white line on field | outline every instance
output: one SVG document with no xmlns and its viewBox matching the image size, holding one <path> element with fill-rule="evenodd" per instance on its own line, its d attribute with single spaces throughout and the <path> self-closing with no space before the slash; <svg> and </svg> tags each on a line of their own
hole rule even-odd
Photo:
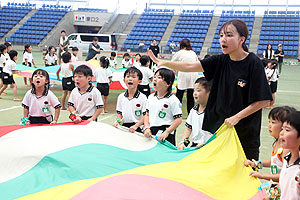
<svg viewBox="0 0 300 200">
<path fill-rule="evenodd" d="M 100 120 L 97 121 L 102 121 L 111 117 L 115 115 L 113 114 L 110 115 L 105 117 L 100 119 Z"/>
<path fill-rule="evenodd" d="M 296 91 L 282 90 L 278 90 L 278 92 L 287 93 L 300 93 L 300 91 Z"/>
<path fill-rule="evenodd" d="M 11 107 L 2 109 L 0 109 L 0 112 L 14 109 L 19 108 L 21 108 L 21 106 L 15 106 Z"/>
</svg>

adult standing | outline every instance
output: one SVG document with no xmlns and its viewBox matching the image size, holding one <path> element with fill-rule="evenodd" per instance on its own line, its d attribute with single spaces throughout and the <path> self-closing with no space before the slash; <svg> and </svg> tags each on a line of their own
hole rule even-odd
<svg viewBox="0 0 300 200">
<path fill-rule="evenodd" d="M 279 65 L 278 64 L 279 68 L 279 76 L 281 73 L 282 66 L 283 62 L 283 59 L 285 55 L 284 56 L 284 52 L 282 48 L 282 44 L 279 44 L 278 47 L 279 48 L 275 51 L 274 56 L 275 56 L 277 60 Z"/>
<path fill-rule="evenodd" d="M 213 133 L 224 123 L 230 127 L 235 126 L 239 138 L 247 158 L 250 160 L 254 159 L 258 160 L 259 156 L 260 136 L 262 109 L 272 98 L 271 92 L 269 87 L 261 60 L 254 53 L 248 53 L 248 49 L 245 42 L 248 37 L 248 28 L 243 20 L 233 19 L 223 24 L 219 30 L 220 39 L 219 40 L 223 54 L 212 56 L 199 62 L 175 62 L 157 59 L 149 50 L 148 52 L 151 57 L 159 66 L 163 65 L 177 70 L 189 72 L 198 71 L 203 72 L 208 81 L 213 81 L 211 90 L 205 112 L 202 129 Z"/>
<path fill-rule="evenodd" d="M 179 100 L 180 100 L 181 104 L 185 90 L 187 91 L 187 112 L 189 113 L 191 109 L 192 109 L 194 105 L 194 101 L 193 94 L 194 90 L 193 90 L 195 82 L 198 77 L 198 72 L 183 72 L 179 71 L 178 73 L 177 82 L 177 90 L 176 95 Z M 172 61 L 190 62 L 194 62 L 198 61 L 198 58 L 196 54 L 192 49 L 191 43 L 189 39 L 184 39 L 180 41 L 180 44 L 179 51 L 175 53 L 173 57 L 172 56 Z"/>
<path fill-rule="evenodd" d="M 87 57 L 86 56 L 86 61 L 93 59 L 97 54 L 100 54 L 101 49 L 99 44 L 98 43 L 98 39 L 99 38 L 95 37 L 94 36 L 93 41 L 89 46 L 89 49 Z"/>
<path fill-rule="evenodd" d="M 140 41 L 138 48 L 138 52 L 143 52 L 144 50 L 145 43 L 144 45 L 143 41 Z"/>
<path fill-rule="evenodd" d="M 64 30 L 61 31 L 61 36 L 59 42 L 58 57 L 58 64 L 61 64 L 61 57 L 64 52 L 68 52 L 69 41 L 67 37 L 66 36 L 66 31 Z"/>
<path fill-rule="evenodd" d="M 156 40 L 153 40 L 151 46 L 150 44 L 149 50 L 151 50 L 156 58 L 160 57 L 159 56 L 159 52 L 160 50 L 158 45 L 157 44 Z M 152 69 L 153 61 L 154 60 L 150 59 L 150 64 L 149 68 Z"/>
<path fill-rule="evenodd" d="M 269 60 L 273 59 L 274 55 L 274 50 L 273 52 L 272 45 L 270 44 L 268 44 L 267 47 L 263 53 L 263 58 L 265 58 Z"/>
</svg>

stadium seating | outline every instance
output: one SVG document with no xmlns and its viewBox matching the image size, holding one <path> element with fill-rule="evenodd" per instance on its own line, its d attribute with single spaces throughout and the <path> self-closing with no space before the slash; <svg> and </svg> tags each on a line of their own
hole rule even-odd
<svg viewBox="0 0 300 200">
<path fill-rule="evenodd" d="M 145 9 L 130 33 L 122 46 L 121 50 L 126 51 L 127 49 L 131 49 L 133 51 L 138 49 L 138 46 L 141 41 L 143 41 L 145 45 L 144 47 L 144 51 L 146 50 L 154 39 L 158 42 L 157 43 L 158 45 L 174 13 L 174 10 L 168 9 Z"/>
<path fill-rule="evenodd" d="M 299 11 L 265 11 L 265 12 L 261 29 L 259 42 L 257 54 L 262 56 L 263 52 L 266 48 L 269 43 L 273 46 L 273 50 L 276 50 L 278 44 L 282 44 L 285 52 L 285 58 L 298 58 L 299 34 Z"/>
<path fill-rule="evenodd" d="M 78 8 L 78 11 L 93 12 L 101 12 L 106 13 L 109 11 L 106 9 L 101 9 L 87 8 Z"/>
</svg>

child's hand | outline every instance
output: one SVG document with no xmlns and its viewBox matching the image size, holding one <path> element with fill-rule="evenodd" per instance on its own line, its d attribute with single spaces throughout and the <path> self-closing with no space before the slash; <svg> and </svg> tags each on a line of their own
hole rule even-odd
<svg viewBox="0 0 300 200">
<path fill-rule="evenodd" d="M 186 148 L 186 147 L 183 143 L 178 146 L 178 150 L 184 150 L 182 149 Z"/>
<path fill-rule="evenodd" d="M 81 116 L 76 116 L 76 119 L 74 121 L 75 124 L 77 124 L 81 122 L 83 120 L 79 117 Z"/>
<path fill-rule="evenodd" d="M 30 120 L 27 120 L 25 125 L 30 125 Z"/>
<path fill-rule="evenodd" d="M 249 175 L 249 176 L 256 177 L 262 179 L 263 179 L 263 175 L 258 172 L 254 171 L 251 171 Z"/>
<path fill-rule="evenodd" d="M 245 166 L 249 166 L 249 164 L 252 168 L 255 167 L 255 163 L 249 160 L 245 160 L 244 163 Z"/>
<path fill-rule="evenodd" d="M 134 133 L 138 127 L 135 125 L 134 125 L 129 128 L 129 132 Z"/>
<path fill-rule="evenodd" d="M 199 143 L 198 143 L 196 147 L 199 148 L 200 148 L 205 144 L 201 142 Z"/>
<path fill-rule="evenodd" d="M 299 179 L 300 175 L 300 170 L 299 171 L 296 177 L 295 178 L 295 179 L 297 183 L 297 192 L 299 196 L 300 194 L 300 177 Z M 299 168 L 300 169 L 300 165 Z"/>
<path fill-rule="evenodd" d="M 234 116 L 227 118 L 226 118 L 224 122 L 227 126 L 232 127 L 236 125 L 240 120 L 240 118 L 238 116 L 234 115 Z"/>
<path fill-rule="evenodd" d="M 116 128 L 118 127 L 119 123 L 116 121 L 115 121 L 112 126 Z"/>
<path fill-rule="evenodd" d="M 158 138 L 158 140 L 164 142 L 167 137 L 168 137 L 169 133 L 166 131 L 164 131 Z"/>
<path fill-rule="evenodd" d="M 58 121 L 54 120 L 49 124 L 56 124 L 57 122 Z"/>
<path fill-rule="evenodd" d="M 150 129 L 151 128 L 147 128 L 144 132 L 145 137 L 150 138 L 152 137 L 152 133 Z"/>
</svg>

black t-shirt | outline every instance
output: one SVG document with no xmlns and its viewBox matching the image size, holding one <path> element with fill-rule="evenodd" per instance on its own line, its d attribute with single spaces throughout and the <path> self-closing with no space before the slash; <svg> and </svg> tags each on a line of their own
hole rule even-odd
<svg viewBox="0 0 300 200">
<path fill-rule="evenodd" d="M 159 52 L 159 47 L 157 44 L 156 46 L 150 45 L 149 49 L 152 50 L 152 51 L 156 58 L 158 56 Z"/>
<path fill-rule="evenodd" d="M 284 51 L 283 50 L 279 51 L 278 49 L 273 53 L 275 54 L 279 54 L 284 55 Z M 283 62 L 283 57 L 281 56 L 275 56 L 278 58 L 278 62 L 281 63 Z"/>
<path fill-rule="evenodd" d="M 272 100 L 272 97 L 269 85 L 268 85 L 262 62 L 255 54 L 249 52 L 249 55 L 244 59 L 240 61 L 232 61 L 228 54 L 215 55 L 201 61 L 204 71 L 204 75 L 208 81 L 213 80 L 213 82 L 204 117 L 203 126 L 202 128 L 213 133 L 223 124 L 225 119 L 236 114 L 254 102 L 264 100 Z M 261 112 L 260 110 L 241 120 L 235 127 L 240 140 L 244 148 L 258 148 L 260 144 Z"/>
</svg>

